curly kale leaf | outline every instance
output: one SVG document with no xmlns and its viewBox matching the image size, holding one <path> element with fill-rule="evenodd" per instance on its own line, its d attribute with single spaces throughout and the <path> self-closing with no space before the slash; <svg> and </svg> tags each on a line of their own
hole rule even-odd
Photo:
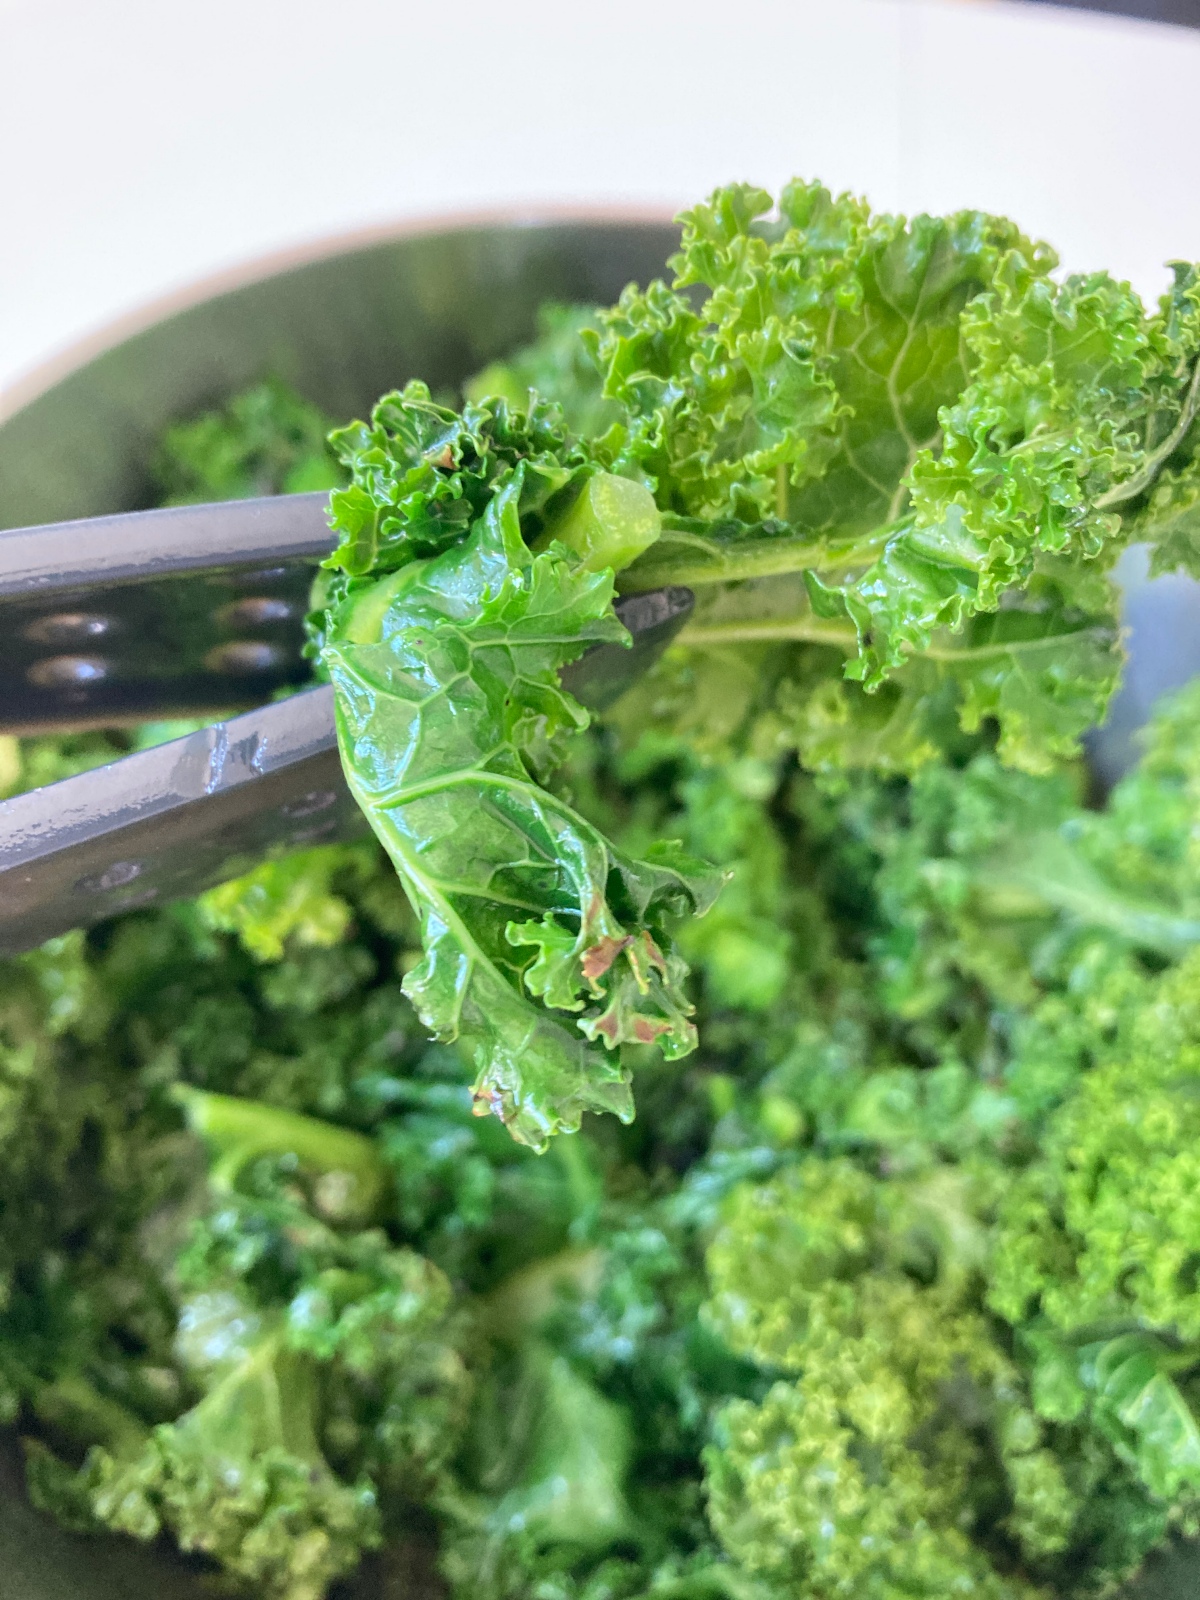
<svg viewBox="0 0 1200 1600">
<path fill-rule="evenodd" d="M 356 1568 L 363 1550 L 378 1544 L 380 1537 L 375 1496 L 368 1485 L 349 1486 L 337 1479 L 322 1455 L 316 1436 L 317 1384 L 308 1359 L 287 1351 L 281 1329 L 266 1331 L 235 1312 L 221 1333 L 213 1328 L 213 1343 L 225 1342 L 215 1381 L 197 1405 L 177 1422 L 155 1429 L 141 1453 L 125 1460 L 97 1450 L 89 1463 L 92 1512 L 99 1523 L 141 1539 L 153 1539 L 165 1525 L 185 1550 L 199 1550 L 215 1558 L 229 1572 L 273 1600 L 322 1600 L 330 1581 Z"/>
<path fill-rule="evenodd" d="M 789 898 L 786 875 L 786 847 L 768 807 L 776 786 L 776 771 L 769 763 L 749 759 L 716 767 L 689 761 L 677 792 L 683 808 L 664 820 L 671 829 L 680 831 L 688 848 L 728 873 L 730 878 L 714 910 L 703 919 L 684 924 L 679 939 L 685 955 L 703 975 L 706 995 L 711 1004 L 767 1013 L 780 1001 L 795 975 L 791 967 L 797 937 L 788 924 Z"/>
<path fill-rule="evenodd" d="M 90 1442 L 88 1416 L 118 1417 L 126 1408 L 162 1416 L 155 1372 L 168 1362 L 173 1319 L 170 1296 L 143 1235 L 149 1218 L 180 1203 L 195 1172 L 173 1123 L 176 1119 L 114 1036 L 121 1030 L 120 1004 L 79 931 L 0 965 L 0 1211 L 5 1219 L 0 1244 L 0 1417 L 30 1427 L 35 1419 L 56 1431 L 60 1415 L 81 1416 L 83 1446 Z"/>
<path fill-rule="evenodd" d="M 1046 772 L 1077 753 L 1079 731 L 1100 721 L 1121 669 L 1115 593 L 1103 579 L 1090 581 L 1087 610 L 1057 575 L 1042 571 L 1002 609 L 977 612 L 956 629 L 942 627 L 869 692 L 842 670 L 845 656 L 857 648 L 855 634 L 837 604 L 813 603 L 793 576 L 702 588 L 683 642 L 726 663 L 731 654 L 759 654 L 743 664 L 757 674 L 756 697 L 811 770 L 866 768 L 884 772 L 911 772 L 992 726 L 1003 763 L 1027 772 Z"/>
<path fill-rule="evenodd" d="M 76 1361 L 50 1380 L 30 1384 L 30 1404 L 56 1444 L 67 1439 L 92 1447 L 77 1473 L 39 1444 L 31 1460 L 31 1488 L 38 1498 L 92 1533 L 102 1526 L 147 1541 L 168 1530 L 184 1549 L 205 1552 L 231 1576 L 274 1600 L 321 1600 L 332 1580 L 352 1570 L 382 1536 L 375 1487 L 364 1474 L 364 1451 L 341 1478 L 327 1458 L 333 1397 L 347 1388 L 343 1369 L 361 1361 L 357 1329 L 341 1327 L 366 1312 L 372 1319 L 373 1371 L 386 1371 L 393 1357 L 384 1323 L 424 1331 L 443 1321 L 450 1290 L 436 1270 L 370 1232 L 342 1238 L 293 1200 L 255 1201 L 224 1191 L 214 1214 L 200 1222 L 178 1266 L 174 1286 L 185 1288 L 173 1350 L 160 1351 L 153 1388 L 130 1381 L 138 1370 L 61 1351 Z M 291 1167 L 298 1148 L 309 1171 L 321 1164 L 294 1134 L 308 1120 L 260 1106 L 256 1160 Z M 360 1138 L 333 1128 L 329 1176 L 348 1163 L 336 1136 Z M 262 1130 L 273 1115 L 279 1123 L 270 1153 Z M 338 1294 L 358 1303 L 338 1317 L 331 1300 Z M 409 1406 L 417 1421 L 436 1397 Z M 402 1366 L 413 1357 L 411 1337 L 400 1355 Z"/>
<path fill-rule="evenodd" d="M 432 1263 L 392 1244 L 380 1229 L 342 1230 L 362 1217 L 335 1192 L 349 1168 L 376 1160 L 370 1139 L 284 1110 L 189 1092 L 188 1115 L 216 1149 L 212 1177 L 216 1206 L 195 1222 L 174 1274 L 181 1296 L 173 1356 L 196 1403 L 174 1420 L 150 1429 L 90 1425 L 99 1440 L 74 1483 L 93 1522 L 146 1540 L 168 1529 L 184 1549 L 203 1551 L 256 1592 L 280 1600 L 321 1600 L 333 1580 L 353 1570 L 363 1552 L 380 1544 L 387 1524 L 380 1494 L 401 1505 L 436 1494 L 461 1431 L 470 1386 L 456 1347 L 451 1285 Z M 316 1173 L 313 1204 L 305 1204 L 302 1185 Z"/>
<path fill-rule="evenodd" d="M 1022 1331 L 1022 1343 L 1032 1356 L 1032 1393 L 1037 1413 L 1051 1422 L 1078 1426 L 1083 1421 L 1104 1438 L 1164 1511 L 1174 1502 L 1194 1501 L 1200 1486 L 1200 1425 L 1176 1378 L 1195 1364 L 1195 1352 L 1175 1350 L 1151 1333 L 1127 1332 L 1099 1341 L 1086 1334 L 1073 1340 L 1039 1325 Z"/>
<path fill-rule="evenodd" d="M 921 217 L 910 227 L 901 219 L 873 216 L 864 202 L 796 180 L 780 195 L 778 220 L 762 222 L 774 205 L 768 192 L 736 184 L 682 215 L 684 234 L 673 287 L 629 288 L 604 322 L 598 350 L 608 392 L 631 414 L 629 449 L 657 481 L 661 504 L 683 515 L 783 523 L 791 543 L 851 539 L 894 521 L 908 501 L 903 481 L 919 450 L 938 436 L 938 409 L 956 399 L 966 380 L 958 323 L 964 304 L 988 284 L 1004 251 L 1026 245 L 1012 224 L 971 212 L 943 221 Z M 699 310 L 685 291 L 694 285 L 706 292 Z"/>
<path fill-rule="evenodd" d="M 964 312 L 962 333 L 971 357 L 971 383 L 944 415 L 942 451 L 921 456 L 912 473 L 915 532 L 952 548 L 978 576 L 976 605 L 992 606 L 1004 588 L 1025 578 L 1039 553 L 1091 559 L 1129 538 L 1119 508 L 1137 500 L 1155 477 L 1195 413 L 1195 361 L 1200 346 L 1200 305 L 1190 276 L 1181 279 L 1157 316 L 1150 317 L 1134 292 L 1100 273 L 1054 285 L 1015 252 L 1006 258 L 990 291 Z"/>
<path fill-rule="evenodd" d="M 734 185 L 686 214 L 674 284 L 628 289 L 590 340 L 625 420 L 591 448 L 616 471 L 645 474 L 665 515 L 664 535 L 622 580 L 629 585 L 725 586 L 684 637 L 705 650 L 786 641 L 831 646 L 823 672 L 800 656 L 780 681 L 800 680 L 787 705 L 803 708 L 794 736 L 807 757 L 826 767 L 874 762 L 907 771 L 945 749 L 956 719 L 967 732 L 999 720 L 1006 763 L 1042 772 L 1077 747 L 1078 736 L 1103 709 L 1119 671 L 1115 597 L 1102 578 L 1130 537 L 1151 540 L 1159 566 L 1187 560 L 1200 344 L 1200 300 L 1194 268 L 1178 267 L 1175 285 L 1152 316 L 1129 288 L 1101 274 L 1053 281 L 1054 257 L 1003 220 L 966 212 L 945 219 L 874 216 L 862 202 L 796 182 L 781 194 L 776 215 L 765 191 Z M 840 655 L 845 678 L 873 693 L 890 684 L 882 707 L 833 682 Z"/>
<path fill-rule="evenodd" d="M 883 1185 L 849 1164 L 811 1158 L 769 1184 L 735 1189 L 709 1253 L 712 1317 L 731 1345 L 778 1375 L 762 1401 L 734 1400 L 718 1417 L 714 1439 L 705 1452 L 711 1521 L 727 1552 L 757 1577 L 798 1595 L 822 1597 L 854 1591 L 936 1596 L 960 1590 L 1009 1600 L 1038 1592 L 1030 1581 L 1006 1574 L 971 1531 L 985 1520 L 997 1523 L 1030 1563 L 1052 1558 L 1070 1547 L 1077 1503 L 1022 1392 L 1018 1372 L 970 1299 L 978 1220 L 963 1232 L 928 1186 Z"/>
<path fill-rule="evenodd" d="M 1018 1046 L 1013 1078 L 1044 1075 L 1056 1034 L 1063 1054 L 1076 1056 L 1073 1073 L 1060 1077 L 1037 1148 L 1001 1194 L 988 1268 L 988 1304 L 1016 1328 L 1017 1347 L 1029 1364 L 1035 1408 L 1060 1431 L 1064 1453 L 1108 1451 L 1120 1467 L 1107 1475 L 1116 1486 L 1124 1475 L 1131 1508 L 1107 1519 L 1118 1536 L 1111 1566 L 1133 1563 L 1173 1523 L 1192 1518 L 1200 1493 L 1200 1419 L 1197 1414 L 1197 1377 L 1200 1372 L 1200 1302 L 1195 1283 L 1196 1087 L 1200 1056 L 1196 985 L 1200 959 L 1196 950 L 1158 976 L 1102 982 L 1091 1000 L 1074 995 L 1042 1010 Z"/>
<path fill-rule="evenodd" d="M 852 672 L 874 685 L 938 625 L 955 625 L 991 598 L 977 594 L 979 558 L 964 559 L 960 536 L 941 523 L 928 535 L 914 521 L 909 495 L 915 468 L 941 445 L 943 409 L 956 402 L 970 380 L 969 352 L 962 336 L 965 309 L 991 285 L 1002 262 L 1017 256 L 1042 280 L 1054 261 L 1007 222 L 975 212 L 913 221 L 871 214 L 865 203 L 796 181 L 782 192 L 777 221 L 762 221 L 773 205 L 767 192 L 734 185 L 687 214 L 673 290 L 627 291 L 600 344 L 610 391 L 637 418 L 630 446 L 659 484 L 660 503 L 689 517 L 737 519 L 749 526 L 717 544 L 742 576 L 747 559 L 761 562 L 761 574 L 810 568 L 814 595 L 857 625 L 862 653 Z M 708 295 L 698 312 L 682 291 L 701 284 Z M 655 568 L 669 555 L 666 545 L 648 559 Z"/>
<path fill-rule="evenodd" d="M 341 944 L 349 930 L 353 913 L 350 903 L 336 891 L 337 879 L 363 862 L 362 853 L 352 846 L 325 845 L 263 862 L 241 877 L 219 884 L 198 899 L 197 904 L 205 924 L 219 931 L 233 933 L 257 961 L 280 962 L 290 942 L 295 947 L 326 948 Z"/>
<path fill-rule="evenodd" d="M 1046 994 L 1074 993 L 1069 1015 L 1080 1024 L 1088 1006 L 1113 1015 L 1126 988 L 1150 965 L 1181 959 L 1200 941 L 1200 861 L 1194 837 L 1195 809 L 1200 792 L 1200 693 L 1194 685 L 1161 703 L 1147 731 L 1143 762 L 1117 785 L 1103 812 L 1084 807 L 1077 779 L 1067 772 L 1039 777 L 1004 770 L 991 755 L 978 756 L 961 768 L 931 764 L 911 781 L 904 827 L 885 815 L 870 835 L 883 860 L 877 884 L 883 922 L 874 953 L 892 1004 L 913 1016 L 931 1015 L 960 991 L 964 977 L 1002 1007 L 1024 1009 Z M 1053 1055 L 1062 1051 L 1065 1019 L 1045 1037 Z M 1042 1070 L 1021 1052 L 1014 1073 L 1031 1067 L 1025 1093 Z"/>
<path fill-rule="evenodd" d="M 629 290 L 596 330 L 564 321 L 525 366 L 568 388 L 592 360 L 620 417 L 602 436 L 580 441 L 532 390 L 527 413 L 497 397 L 449 410 L 416 383 L 336 438 L 354 482 L 332 498 L 341 543 L 327 565 L 317 649 L 338 690 L 343 747 L 354 785 L 422 915 L 427 959 L 407 980 L 425 1020 L 445 1039 L 462 1036 L 477 1066 L 479 1095 L 536 1145 L 591 1106 L 629 1111 L 622 1068 L 588 1045 L 661 1040 L 670 1054 L 692 1045 L 680 964 L 666 942 L 665 917 L 700 907 L 701 891 L 680 872 L 625 860 L 542 785 L 581 716 L 558 691 L 556 672 L 588 642 L 614 638 L 608 572 L 634 587 L 682 580 L 707 590 L 685 640 L 749 685 L 739 736 L 798 748 L 809 765 L 906 771 L 997 728 L 1000 760 L 1029 772 L 1049 773 L 1101 714 L 1119 672 L 1115 592 L 1104 575 L 1166 468 L 1179 471 L 1196 404 L 1197 294 L 1187 271 L 1154 317 L 1128 289 L 1101 276 L 1053 282 L 1053 258 L 1006 222 L 977 213 L 905 222 L 799 182 L 783 192 L 775 219 L 765 192 L 735 185 L 687 215 L 674 285 Z M 450 832 L 469 794 L 475 803 L 467 874 L 459 877 Z M 540 1087 L 528 1099 L 511 1047 L 519 1029 Z M 441 737 L 453 713 L 459 775 L 451 779 Z M 726 691 L 700 698 L 699 717 L 725 714 Z M 469 898 L 480 926 L 456 926 Z"/>
<path fill-rule="evenodd" d="M 1163 471 L 1139 520 L 1137 531 L 1151 541 L 1150 573 L 1154 575 L 1181 570 L 1195 576 L 1200 572 L 1200 461 L 1194 457 L 1178 468 L 1168 468 Z"/>
<path fill-rule="evenodd" d="M 163 437 L 152 469 L 162 505 L 333 489 L 344 483 L 344 475 L 326 440 L 332 422 L 321 411 L 278 380 L 268 380 L 238 394 L 228 405 L 171 427 Z"/>
<path fill-rule="evenodd" d="M 449 1503 L 444 1569 L 457 1592 L 499 1600 L 516 1600 L 532 1579 L 636 1540 L 636 1520 L 625 1491 L 635 1444 L 631 1418 L 546 1340 L 544 1327 L 555 1302 L 595 1277 L 598 1253 L 574 1250 L 537 1261 L 509 1277 L 480 1308 L 480 1331 L 487 1339 L 488 1355 L 461 1458 L 462 1485 Z"/>
<path fill-rule="evenodd" d="M 1199 699 L 1195 685 L 1163 705 L 1150 726 L 1144 763 L 1120 783 L 1101 812 L 1082 805 L 1081 774 L 1067 772 L 1040 778 L 1004 770 L 992 756 L 978 756 L 961 768 L 931 763 L 907 785 L 856 782 L 835 805 L 837 836 L 847 829 L 871 853 L 869 895 L 856 911 L 858 930 L 867 931 L 867 969 L 884 1006 L 935 1070 L 900 1068 L 891 1061 L 855 1089 L 844 1074 L 838 1080 L 836 1134 L 871 1138 L 895 1164 L 932 1146 L 960 1157 L 974 1145 L 1029 1157 L 1045 1135 L 1047 1118 L 1143 1006 L 1155 972 L 1200 946 L 1200 899 L 1194 830 Z M 815 1065 L 789 1076 L 790 1093 L 814 1094 L 821 1077 Z M 1051 1201 L 1031 1195 L 1033 1212 Z M 854 991 L 840 978 L 847 1002 Z"/>
<path fill-rule="evenodd" d="M 488 1600 L 515 1600 L 534 1592 L 563 1600 L 728 1597 L 759 1600 L 760 1586 L 715 1549 L 703 1519 L 697 1457 L 713 1407 L 749 1373 L 696 1318 L 703 1287 L 698 1273 L 647 1215 L 635 1219 L 642 1225 L 610 1234 L 594 1215 L 597 1244 L 540 1259 L 507 1278 L 480 1308 L 479 1329 L 488 1337 L 488 1357 L 461 1461 L 461 1491 L 449 1501 L 443 1570 L 457 1594 Z"/>
<path fill-rule="evenodd" d="M 595 356 L 581 334 L 598 326 L 599 312 L 591 307 L 546 303 L 538 310 L 536 336 L 530 345 L 480 371 L 463 386 L 465 399 L 479 404 L 491 397 L 501 397 L 514 412 L 527 412 L 538 397 L 559 407 L 569 432 L 583 440 L 602 437 L 621 418 L 620 407 L 603 395 L 603 376 Z"/>
<path fill-rule="evenodd" d="M 612 571 L 592 570 L 556 541 L 536 556 L 525 541 L 521 513 L 542 507 L 553 473 L 531 455 L 506 468 L 486 429 L 445 443 L 422 432 L 434 414 L 420 393 L 381 402 L 374 429 L 402 439 L 388 459 L 408 489 L 371 523 L 373 544 L 362 546 L 366 525 L 352 518 L 340 559 L 358 567 L 379 555 L 386 576 L 349 588 L 328 615 L 322 659 L 337 692 L 339 740 L 350 785 L 389 854 L 421 922 L 425 959 L 406 977 L 405 988 L 426 1025 L 441 1038 L 461 1040 L 477 1070 L 477 1105 L 498 1112 L 518 1138 L 539 1147 L 590 1108 L 632 1115 L 627 1073 L 614 1051 L 623 1042 L 657 1043 L 672 1057 L 693 1049 L 696 1038 L 682 984 L 686 969 L 667 936 L 669 919 L 705 907 L 713 892 L 691 864 L 667 849 L 633 861 L 538 780 L 550 770 L 567 736 L 586 727 L 587 716 L 559 684 L 558 671 L 591 643 L 625 637 L 611 609 Z M 375 460 L 384 447 L 374 444 L 350 491 L 376 505 L 389 466 Z M 433 459 L 409 464 L 417 434 Z M 476 504 L 483 506 L 464 537 L 450 543 Z M 446 546 L 434 557 L 413 556 L 431 540 Z M 499 426 L 507 414 L 496 406 L 483 414 Z M 446 427 L 466 429 L 471 413 Z"/>
<path fill-rule="evenodd" d="M 1200 1423 L 1171 1375 L 1187 1363 L 1154 1338 L 1134 1332 L 1081 1350 L 1080 1375 L 1084 1385 L 1095 1394 L 1091 1414 L 1122 1456 L 1131 1463 L 1151 1496 L 1165 1502 L 1195 1497 L 1200 1488 Z"/>
<path fill-rule="evenodd" d="M 554 1569 L 634 1540 L 636 1524 L 624 1490 L 634 1446 L 631 1419 L 574 1369 L 568 1361 L 537 1339 L 528 1339 L 513 1363 L 492 1374 L 478 1401 L 466 1452 L 471 1479 L 484 1491 L 476 1500 L 461 1502 L 447 1550 L 446 1568 L 461 1593 L 500 1597 L 519 1594 L 528 1573 Z"/>
<path fill-rule="evenodd" d="M 320 1372 L 320 1403 L 316 1424 L 324 1453 L 344 1480 L 368 1482 L 389 1500 L 383 1507 L 431 1497 L 445 1481 L 446 1469 L 461 1436 L 471 1392 L 469 1377 L 457 1347 L 459 1328 L 449 1281 L 433 1263 L 408 1249 L 394 1247 L 381 1229 L 336 1230 L 277 1181 L 259 1184 L 262 1194 L 230 1196 L 197 1223 L 176 1270 L 186 1291 L 176 1349 L 188 1370 L 206 1371 L 207 1353 L 218 1347 L 231 1321 L 241 1317 L 280 1327 L 287 1350 L 305 1355 Z"/>
<path fill-rule="evenodd" d="M 1200 910 L 1200 841 L 1193 826 L 1200 800 L 1200 683 L 1196 681 L 1159 700 L 1148 723 L 1138 736 L 1143 749 L 1138 765 L 1113 788 L 1103 812 L 1092 812 L 1080 820 L 1080 844 L 1094 865 L 1127 893 L 1157 903 L 1160 909 L 1188 907 L 1193 915 Z"/>
<path fill-rule="evenodd" d="M 331 496 L 331 515 L 341 540 L 325 567 L 352 577 L 394 571 L 413 560 L 438 554 L 460 541 L 487 506 L 498 481 L 522 465 L 520 500 L 526 526 L 557 499 L 569 499 L 586 474 L 584 455 L 569 442 L 556 407 L 539 402 L 528 412 L 510 409 L 503 399 L 465 406 L 462 414 L 433 402 L 426 386 L 414 380 L 401 392 L 383 397 L 373 409 L 370 423 L 357 422 L 332 434 L 332 445 L 351 476 L 351 483 Z"/>
<path fill-rule="evenodd" d="M 971 382 L 941 414 L 941 441 L 919 452 L 910 467 L 911 512 L 887 538 L 879 560 L 839 592 L 857 629 L 864 657 L 851 671 L 869 684 L 901 661 L 907 646 L 922 648 L 932 629 L 995 608 L 1006 590 L 1028 583 L 1042 557 L 1066 557 L 1086 585 L 1086 562 L 1108 565 L 1132 532 L 1119 510 L 1145 493 L 1194 415 L 1200 328 L 1191 281 L 1178 287 L 1187 309 L 1177 332 L 1169 308 L 1150 318 L 1135 293 L 1101 273 L 1052 284 L 1041 265 L 1015 249 L 1004 255 L 989 289 L 963 310 L 961 330 Z"/>
<path fill-rule="evenodd" d="M 1197 1075 L 1200 1071 L 1200 1026 L 1194 993 L 1200 959 L 1195 951 L 1147 990 L 1125 1019 L 1106 1059 L 1083 1075 L 1045 1131 L 1040 1156 L 1014 1186 L 1003 1207 L 990 1293 L 995 1308 L 1014 1321 L 1038 1312 L 1063 1331 L 1136 1324 L 1190 1342 L 1200 1339 L 1200 1292 L 1194 1278 L 1197 1197 Z"/>
</svg>

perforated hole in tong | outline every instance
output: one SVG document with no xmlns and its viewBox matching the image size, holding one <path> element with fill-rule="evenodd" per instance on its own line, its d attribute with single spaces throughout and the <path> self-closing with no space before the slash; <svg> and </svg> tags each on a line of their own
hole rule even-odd
<svg viewBox="0 0 1200 1600">
<path fill-rule="evenodd" d="M 240 640 L 217 646 L 205 655 L 204 664 L 208 670 L 233 676 L 269 672 L 282 666 L 287 658 L 286 652 L 277 646 L 264 641 Z"/>
<path fill-rule="evenodd" d="M 27 669 L 26 678 L 35 687 L 47 689 L 71 689 L 103 681 L 109 674 L 109 663 L 102 657 L 92 656 L 60 655 L 39 660 Z"/>
<path fill-rule="evenodd" d="M 53 646 L 59 646 L 90 641 L 106 636 L 115 627 L 114 618 L 93 613 L 75 612 L 59 612 L 38 619 L 26 625 L 22 631 L 22 636 L 32 643 Z"/>
<path fill-rule="evenodd" d="M 251 628 L 287 621 L 295 614 L 290 602 L 274 597 L 256 596 L 242 599 L 220 609 L 215 617 L 218 623 L 230 628 Z"/>
<path fill-rule="evenodd" d="M 75 884 L 76 891 L 87 894 L 102 893 L 126 886 L 140 876 L 144 869 L 142 863 L 135 861 L 119 861 L 114 863 L 102 873 L 90 875 L 82 878 Z"/>
</svg>

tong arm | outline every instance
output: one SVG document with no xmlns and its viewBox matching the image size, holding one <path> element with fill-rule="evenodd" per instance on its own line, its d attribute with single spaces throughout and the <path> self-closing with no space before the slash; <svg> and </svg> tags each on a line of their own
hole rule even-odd
<svg viewBox="0 0 1200 1600">
<path fill-rule="evenodd" d="M 335 543 L 328 522 L 328 492 L 321 492 L 169 507 L 0 531 L 0 600 L 36 595 L 49 597 L 116 584 L 139 582 L 200 570 L 226 570 L 301 560 L 319 562 Z"/>
<path fill-rule="evenodd" d="M 332 688 L 323 685 L 0 804 L 0 955 L 14 954 L 74 927 L 87 926 L 136 907 L 190 896 L 246 870 L 270 853 L 355 836 L 366 825 L 344 782 L 337 746 Z M 694 598 L 687 588 L 667 588 L 622 598 L 615 609 L 632 637 L 632 647 L 603 644 L 588 651 L 561 674 L 566 687 L 593 710 L 606 707 L 647 670 L 689 616 Z"/>
<path fill-rule="evenodd" d="M 131 723 L 154 718 L 208 715 L 265 700 L 278 688 L 303 683 L 310 671 L 302 659 L 303 625 L 313 568 L 333 546 L 325 492 L 173 507 L 0 532 L 0 734 Z"/>
</svg>

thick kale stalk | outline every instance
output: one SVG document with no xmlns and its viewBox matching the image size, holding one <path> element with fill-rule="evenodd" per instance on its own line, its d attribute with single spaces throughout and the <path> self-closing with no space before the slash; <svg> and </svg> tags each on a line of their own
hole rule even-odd
<svg viewBox="0 0 1200 1600">
<path fill-rule="evenodd" d="M 632 1115 L 628 1073 L 616 1047 L 657 1042 L 669 1058 L 691 1051 L 696 1038 L 682 984 L 686 969 L 668 940 L 668 919 L 705 907 L 713 887 L 669 847 L 640 862 L 625 856 L 563 800 L 541 786 L 566 735 L 586 727 L 587 716 L 558 683 L 558 671 L 592 643 L 624 637 L 611 608 L 612 578 L 556 543 L 536 556 L 526 542 L 521 513 L 573 474 L 540 472 L 534 460 L 500 467 L 486 484 L 480 458 L 506 421 L 503 408 L 474 414 L 475 438 L 449 438 L 458 421 L 413 389 L 377 409 L 373 449 L 400 458 L 405 430 L 441 423 L 435 463 L 418 460 L 409 477 L 425 474 L 430 487 L 411 490 L 401 516 L 369 519 L 361 505 L 364 450 L 353 454 L 357 481 L 345 499 L 361 512 L 338 559 L 357 569 L 368 545 L 394 565 L 391 574 L 368 584 L 350 581 L 330 611 L 321 657 L 337 691 L 339 740 L 350 785 L 390 856 L 420 920 L 425 957 L 407 976 L 404 987 L 427 1026 L 442 1038 L 460 1040 L 476 1066 L 476 1108 L 498 1113 L 516 1137 L 539 1148 L 557 1131 L 576 1128 L 585 1109 Z M 591 477 L 570 507 L 592 543 L 600 504 Z M 451 471 L 468 448 L 474 474 Z M 425 559 L 411 551 L 440 542 L 448 547 Z M 472 493 L 483 509 L 469 521 Z"/>
</svg>

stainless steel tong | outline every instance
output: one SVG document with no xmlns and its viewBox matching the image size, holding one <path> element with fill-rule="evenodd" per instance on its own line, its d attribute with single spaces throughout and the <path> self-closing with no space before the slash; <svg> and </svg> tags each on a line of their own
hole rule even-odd
<svg viewBox="0 0 1200 1600">
<path fill-rule="evenodd" d="M 133 724 L 156 719 L 213 716 L 232 707 L 255 706 L 185 736 L 0 803 L 0 954 L 16 953 L 57 934 L 141 906 L 187 896 L 247 869 L 269 852 L 352 836 L 365 825 L 343 781 L 335 736 L 332 689 L 324 685 L 270 700 L 307 682 L 312 668 L 302 657 L 303 623 L 314 566 L 332 547 L 324 492 L 144 511 L 0 532 L 0 733 L 25 734 Z M 572 693 L 595 710 L 611 704 L 659 655 L 692 610 L 691 591 L 674 587 L 623 598 L 616 607 L 634 646 L 596 646 L 563 674 Z"/>
</svg>

